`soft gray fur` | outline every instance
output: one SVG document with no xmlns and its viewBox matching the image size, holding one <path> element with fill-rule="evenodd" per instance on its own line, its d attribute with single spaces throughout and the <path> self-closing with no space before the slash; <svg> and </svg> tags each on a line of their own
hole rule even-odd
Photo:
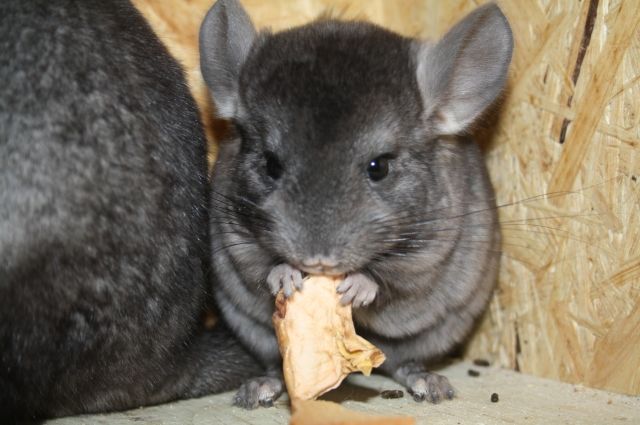
<svg viewBox="0 0 640 425">
<path fill-rule="evenodd" d="M 126 0 L 2 0 L 0 10 L 0 422 L 131 408 L 180 398 L 198 396 L 239 386 L 247 378 L 262 373 L 256 362 L 226 330 L 203 330 L 199 319 L 205 307 L 210 254 L 207 220 L 208 197 L 205 142 L 197 111 L 181 70 L 134 7 Z"/>
<path fill-rule="evenodd" d="M 409 388 L 415 399 L 436 402 L 455 394 L 446 378 L 427 372 L 424 366 L 463 341 L 486 306 L 494 286 L 499 258 L 499 233 L 492 188 L 478 147 L 470 140 L 458 137 L 496 100 L 504 85 L 513 45 L 509 24 L 497 6 L 490 5 L 477 9 L 447 33 L 439 43 L 432 44 L 402 37 L 369 23 L 322 20 L 281 33 L 256 32 L 237 0 L 218 0 L 203 22 L 200 43 L 203 73 L 222 116 L 233 121 L 236 134 L 221 147 L 212 183 L 211 221 L 216 281 L 215 293 L 223 313 L 240 338 L 271 370 L 267 377 L 251 380 L 242 387 L 235 402 L 250 408 L 271 403 L 279 394 L 278 368 L 281 361 L 271 322 L 275 293 L 282 287 L 287 295 L 302 289 L 303 273 L 346 274 L 345 282 L 338 287 L 343 303 L 353 303 L 357 329 L 387 354 L 383 370 Z"/>
</svg>

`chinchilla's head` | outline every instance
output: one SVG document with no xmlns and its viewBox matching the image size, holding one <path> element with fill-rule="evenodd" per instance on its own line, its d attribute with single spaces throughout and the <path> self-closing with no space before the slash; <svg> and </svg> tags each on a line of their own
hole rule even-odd
<svg viewBox="0 0 640 425">
<path fill-rule="evenodd" d="M 279 259 L 308 272 L 343 273 L 358 270 L 384 257 L 408 236 L 399 217 L 415 217 L 441 202 L 450 188 L 442 162 L 434 152 L 437 138 L 462 132 L 493 102 L 503 88 L 512 48 L 511 32 L 505 18 L 496 5 L 481 7 L 455 26 L 439 43 L 431 44 L 403 37 L 371 24 L 322 20 L 277 34 L 257 33 L 238 0 L 219 0 L 207 15 L 200 32 L 201 67 L 220 116 L 234 122 L 239 136 L 233 179 L 237 192 L 268 219 L 250 227 L 259 241 Z"/>
</svg>

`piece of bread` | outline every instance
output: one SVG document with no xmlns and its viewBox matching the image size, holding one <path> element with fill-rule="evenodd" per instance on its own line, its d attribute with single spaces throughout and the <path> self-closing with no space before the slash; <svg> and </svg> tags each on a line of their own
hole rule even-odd
<svg viewBox="0 0 640 425">
<path fill-rule="evenodd" d="M 339 303 L 340 296 L 335 289 L 342 279 L 322 276 L 312 276 L 305 279 L 302 291 L 297 291 L 287 300 L 281 292 L 276 298 L 276 310 L 273 316 L 273 321 L 283 360 L 283 371 L 288 394 L 293 403 L 297 400 L 309 400 L 337 387 L 348 374 L 359 371 L 368 376 L 373 368 L 379 366 L 385 359 L 384 354 L 376 347 L 355 333 L 352 317 L 351 305 L 344 306 Z"/>
</svg>

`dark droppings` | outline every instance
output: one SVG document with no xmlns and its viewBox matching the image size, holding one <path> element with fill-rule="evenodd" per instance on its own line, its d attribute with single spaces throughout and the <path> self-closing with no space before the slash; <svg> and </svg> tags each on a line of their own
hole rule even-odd
<svg viewBox="0 0 640 425">
<path fill-rule="evenodd" d="M 385 390 L 381 392 L 381 397 L 384 399 L 396 399 L 401 398 L 404 396 L 404 392 L 401 390 Z"/>
<path fill-rule="evenodd" d="M 492 393 L 491 396 L 491 402 L 496 403 L 499 401 L 499 397 L 498 393 Z"/>
<path fill-rule="evenodd" d="M 468 371 L 468 375 L 472 377 L 478 377 L 480 376 L 480 372 L 476 370 L 472 369 L 469 369 Z"/>
<path fill-rule="evenodd" d="M 488 367 L 490 366 L 490 362 L 488 360 L 484 359 L 474 359 L 473 362 L 474 365 L 484 367 Z"/>
</svg>

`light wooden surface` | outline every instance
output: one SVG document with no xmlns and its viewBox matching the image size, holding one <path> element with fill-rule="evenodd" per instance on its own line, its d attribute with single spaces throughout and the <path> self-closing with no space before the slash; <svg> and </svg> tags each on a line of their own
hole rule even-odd
<svg viewBox="0 0 640 425">
<path fill-rule="evenodd" d="M 640 424 L 640 397 L 627 396 L 534 377 L 502 369 L 477 367 L 467 363 L 458 363 L 439 371 L 447 376 L 460 393 L 456 399 L 436 405 L 414 402 L 407 393 L 402 399 L 386 400 L 379 397 L 379 390 L 400 388 L 393 381 L 379 376 L 366 377 L 354 374 L 347 383 L 324 398 L 340 402 L 348 408 L 388 415 L 410 415 L 416 418 L 418 424 L 549 424 Z M 271 408 L 264 408 L 248 411 L 231 406 L 232 392 L 218 395 L 106 415 L 93 415 L 47 421 L 46 425 L 70 425 L 93 424 L 125 425 L 242 424 L 268 425 L 287 424 L 289 416 L 288 403 L 285 396 Z M 475 378 L 468 375 L 468 369 L 477 370 L 481 375 Z M 494 392 L 499 394 L 499 402 L 491 403 L 490 398 Z"/>
</svg>

